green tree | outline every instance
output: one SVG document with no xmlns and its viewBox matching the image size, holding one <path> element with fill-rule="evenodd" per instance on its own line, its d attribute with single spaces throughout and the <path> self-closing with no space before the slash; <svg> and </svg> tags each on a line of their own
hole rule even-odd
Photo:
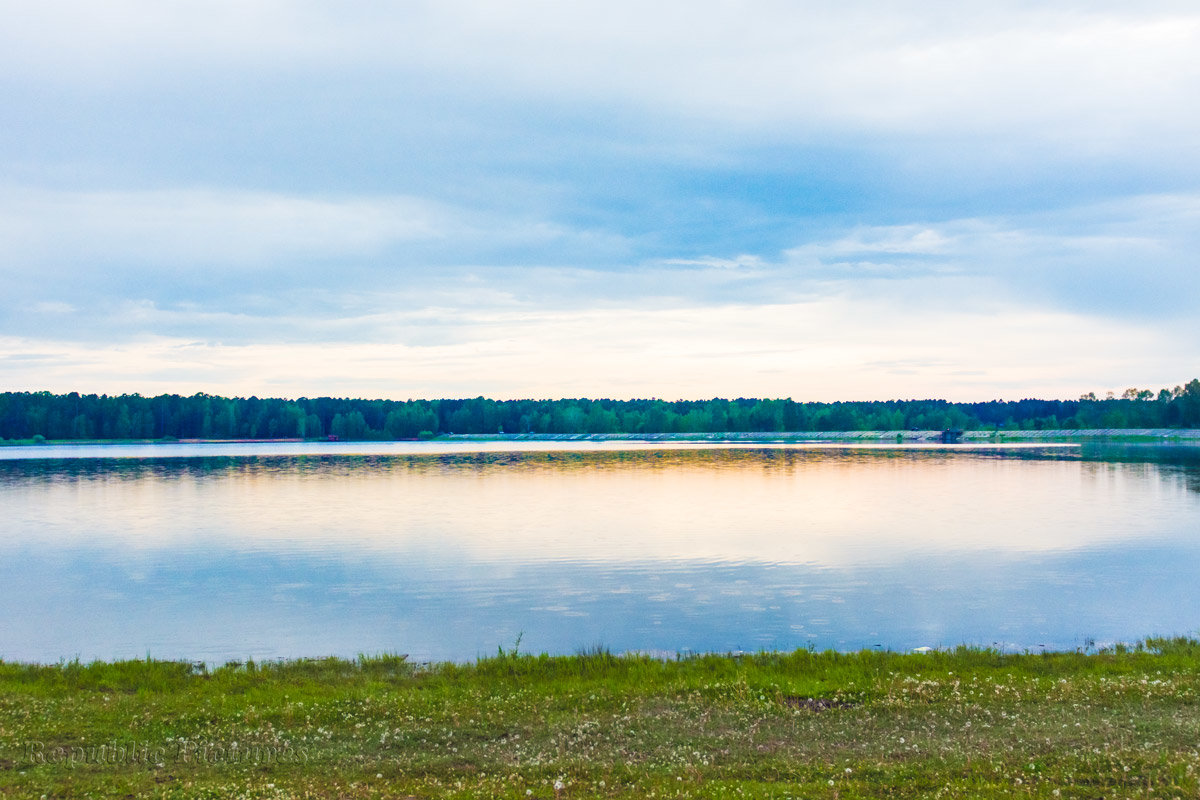
<svg viewBox="0 0 1200 800">
<path fill-rule="evenodd" d="M 353 440 L 367 439 L 368 429 L 364 415 L 359 411 L 355 410 L 345 414 L 339 413 L 334 416 L 331 426 L 331 433 L 340 439 Z"/>
</svg>

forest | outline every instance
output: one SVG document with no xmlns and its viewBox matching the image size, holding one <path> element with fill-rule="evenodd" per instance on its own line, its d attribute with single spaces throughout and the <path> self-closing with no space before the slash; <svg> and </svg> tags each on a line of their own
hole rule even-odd
<svg viewBox="0 0 1200 800">
<path fill-rule="evenodd" d="M 728 399 L 694 400 L 630 399 L 493 400 L 489 399 L 394 400 L 321 397 L 295 399 L 164 394 L 156 396 L 33 392 L 0 392 L 0 440 L 62 440 L 336 438 L 351 440 L 389 440 L 426 438 L 441 434 L 700 433 L 883 430 L 1031 430 L 1141 428 L 1200 428 L 1200 378 L 1183 385 L 1158 391 L 1135 389 L 1099 397 L 1090 393 L 1077 400 L 998 400 L 964 403 L 941 400 L 901 400 L 850 402 L 803 402 L 790 399 Z"/>
</svg>

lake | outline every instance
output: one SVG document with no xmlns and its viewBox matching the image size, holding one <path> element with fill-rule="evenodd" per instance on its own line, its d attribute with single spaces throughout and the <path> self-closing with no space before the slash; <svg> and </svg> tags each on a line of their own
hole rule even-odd
<svg viewBox="0 0 1200 800">
<path fill-rule="evenodd" d="M 1188 447 L 700 445 L 620 442 L 425 442 L 144 445 L 0 447 L 0 659 L 27 661 L 143 657 L 230 660 L 398 652 L 417 660 L 468 660 L 519 644 L 522 652 L 571 653 L 596 646 L 661 654 L 715 651 L 945 647 L 963 643 L 1011 650 L 1088 647 L 1160 634 L 1194 634 L 1200 624 L 1200 450 Z"/>
</svg>

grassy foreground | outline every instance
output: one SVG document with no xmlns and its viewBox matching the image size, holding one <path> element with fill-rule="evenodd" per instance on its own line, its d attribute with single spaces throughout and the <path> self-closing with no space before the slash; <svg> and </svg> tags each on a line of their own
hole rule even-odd
<svg viewBox="0 0 1200 800">
<path fill-rule="evenodd" d="M 925 654 L 807 652 L 660 660 L 595 652 L 567 658 L 505 654 L 473 664 L 416 668 L 397 656 L 231 665 L 211 671 L 185 663 L 153 661 L 35 666 L 0 662 L 0 797 L 326 798 L 854 797 L 1200 797 L 1200 640 L 1154 639 L 1110 652 L 1007 655 L 975 648 Z"/>
</svg>

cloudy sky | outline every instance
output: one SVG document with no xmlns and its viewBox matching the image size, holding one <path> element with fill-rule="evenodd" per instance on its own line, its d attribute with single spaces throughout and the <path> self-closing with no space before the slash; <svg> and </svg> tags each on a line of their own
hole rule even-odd
<svg viewBox="0 0 1200 800">
<path fill-rule="evenodd" d="M 1200 373 L 1200 10 L 1194 2 L 863 2 L 537 2 L 383 1 L 6 2 L 0 44 L 0 389 L 409 397 L 637 397 L 790 396 L 797 400 L 1070 397 L 1094 390 L 1173 386 Z"/>
</svg>

